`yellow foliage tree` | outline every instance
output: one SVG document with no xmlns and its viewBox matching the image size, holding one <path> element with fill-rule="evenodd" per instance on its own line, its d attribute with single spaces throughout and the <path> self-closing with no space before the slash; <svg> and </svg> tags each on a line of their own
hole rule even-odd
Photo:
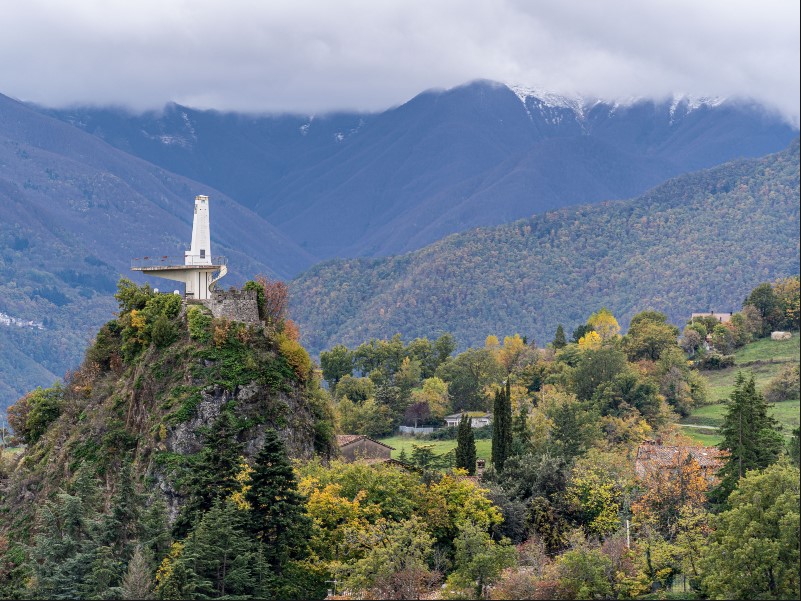
<svg viewBox="0 0 801 601">
<path fill-rule="evenodd" d="M 592 327 L 595 332 L 597 332 L 603 342 L 606 342 L 618 336 L 620 331 L 620 327 L 615 317 L 608 309 L 604 307 L 591 315 L 587 322 L 588 326 Z"/>
<path fill-rule="evenodd" d="M 414 403 L 423 402 L 427 403 L 432 416 L 441 419 L 447 415 L 449 408 L 448 384 L 438 377 L 434 377 L 423 380 L 421 388 L 414 389 L 412 392 L 412 400 Z"/>
<path fill-rule="evenodd" d="M 594 350 L 600 348 L 603 342 L 601 336 L 595 331 L 590 331 L 579 339 L 578 344 L 581 349 L 587 349 Z"/>
</svg>

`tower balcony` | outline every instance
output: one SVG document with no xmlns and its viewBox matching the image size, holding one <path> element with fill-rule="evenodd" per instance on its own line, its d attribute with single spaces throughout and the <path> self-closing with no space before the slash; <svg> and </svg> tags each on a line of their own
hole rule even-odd
<svg viewBox="0 0 801 601">
<path fill-rule="evenodd" d="M 174 270 L 201 269 L 208 270 L 218 270 L 227 265 L 227 258 L 223 256 L 214 257 L 195 255 L 186 255 L 182 256 L 148 256 L 132 259 L 131 264 L 131 270 L 144 272 L 151 271 Z"/>
</svg>

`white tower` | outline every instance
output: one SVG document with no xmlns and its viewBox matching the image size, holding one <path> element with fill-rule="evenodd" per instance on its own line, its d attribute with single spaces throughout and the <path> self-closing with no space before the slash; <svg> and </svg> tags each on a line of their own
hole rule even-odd
<svg viewBox="0 0 801 601">
<path fill-rule="evenodd" d="M 186 251 L 183 257 L 146 257 L 133 260 L 131 269 L 151 275 L 185 283 L 186 299 L 209 300 L 215 283 L 227 273 L 226 261 L 224 257 L 212 257 L 210 241 L 209 196 L 200 195 L 195 198 L 192 238 L 190 250 Z"/>
<path fill-rule="evenodd" d="M 208 196 L 200 195 L 195 198 L 193 226 L 191 245 L 190 250 L 185 252 L 185 265 L 211 265 L 210 227 L 209 226 L 209 201 Z"/>
</svg>

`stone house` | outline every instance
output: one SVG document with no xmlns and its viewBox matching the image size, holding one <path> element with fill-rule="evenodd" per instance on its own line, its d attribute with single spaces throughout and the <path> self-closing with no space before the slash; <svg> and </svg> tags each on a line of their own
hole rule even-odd
<svg viewBox="0 0 801 601">
<path fill-rule="evenodd" d="M 394 448 L 371 438 L 365 435 L 338 435 L 336 438 L 337 445 L 341 456 L 344 461 L 349 462 L 360 460 L 365 460 L 370 462 L 381 461 L 391 461 L 391 452 Z"/>
<path fill-rule="evenodd" d="M 722 465 L 725 453 L 715 447 L 693 446 L 674 446 L 662 445 L 660 441 L 644 440 L 638 448 L 635 463 L 635 472 L 638 478 L 643 479 L 650 473 L 655 471 L 666 472 L 675 472 L 684 461 L 690 456 L 699 466 L 705 477 L 711 481 L 716 479 L 716 474 Z"/>
</svg>

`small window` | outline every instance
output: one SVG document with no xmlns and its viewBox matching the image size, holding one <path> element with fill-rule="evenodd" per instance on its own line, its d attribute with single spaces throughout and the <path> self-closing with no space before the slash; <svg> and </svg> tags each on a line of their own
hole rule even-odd
<svg viewBox="0 0 801 601">
<path fill-rule="evenodd" d="M 200 258 L 205 258 L 205 249 L 200 249 Z"/>
</svg>

